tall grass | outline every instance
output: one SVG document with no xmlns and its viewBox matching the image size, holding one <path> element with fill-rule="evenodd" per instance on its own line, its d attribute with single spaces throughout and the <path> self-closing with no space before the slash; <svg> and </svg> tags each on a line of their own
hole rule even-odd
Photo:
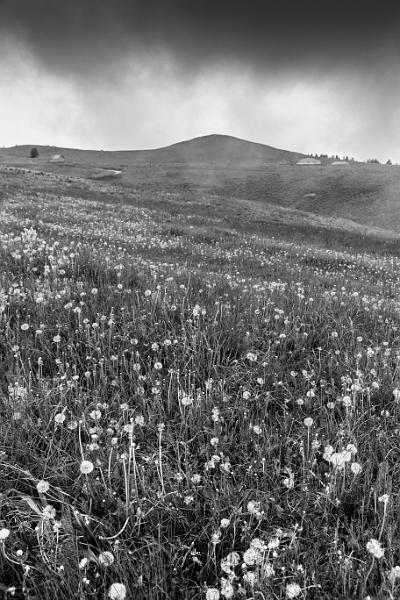
<svg viewBox="0 0 400 600">
<path fill-rule="evenodd" d="M 155 259 L 154 226 L 146 243 L 139 247 L 118 224 L 121 237 L 113 246 L 102 228 L 102 214 L 96 216 L 98 228 L 91 244 L 81 235 L 78 243 L 62 219 L 63 232 L 38 221 L 36 229 L 23 229 L 10 216 L 4 221 L 0 243 L 0 441 L 0 590 L 5 598 L 37 599 L 114 598 L 162 599 L 239 598 L 398 598 L 400 593 L 399 494 L 399 315 L 396 295 L 400 271 L 395 259 L 336 253 L 249 237 L 229 247 L 224 236 L 192 242 L 188 235 L 179 262 L 172 264 L 167 255 L 170 243 L 176 252 L 176 240 L 164 239 L 158 263 Z M 217 263 L 230 258 L 230 272 L 218 273 Z M 191 255 L 193 268 L 184 268 Z M 127 216 L 125 230 L 131 232 Z"/>
</svg>

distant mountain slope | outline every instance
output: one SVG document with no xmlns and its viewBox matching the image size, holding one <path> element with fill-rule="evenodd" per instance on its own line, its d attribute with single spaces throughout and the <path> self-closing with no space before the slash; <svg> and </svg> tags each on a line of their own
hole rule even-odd
<svg viewBox="0 0 400 600">
<path fill-rule="evenodd" d="M 0 149 L 0 161 L 9 162 L 31 160 L 32 165 L 47 161 L 54 154 L 64 154 L 67 163 L 90 164 L 94 167 L 103 166 L 132 165 L 151 162 L 159 164 L 175 163 L 217 165 L 233 165 L 238 164 L 255 166 L 266 163 L 277 163 L 281 161 L 294 162 L 305 155 L 304 154 L 275 148 L 267 145 L 248 141 L 226 135 L 212 134 L 177 143 L 169 146 L 148 150 L 104 151 L 83 150 L 63 148 L 52 146 L 35 146 L 39 152 L 39 157 L 33 160 L 29 159 L 30 151 L 33 146 L 26 145 Z"/>
<path fill-rule="evenodd" d="M 167 147 L 150 151 L 155 161 L 163 162 L 198 163 L 229 165 L 240 163 L 256 165 L 262 163 L 273 163 L 283 161 L 293 162 L 304 156 L 303 154 L 275 148 L 270 146 L 245 140 L 230 136 L 213 134 L 177 143 Z"/>
</svg>

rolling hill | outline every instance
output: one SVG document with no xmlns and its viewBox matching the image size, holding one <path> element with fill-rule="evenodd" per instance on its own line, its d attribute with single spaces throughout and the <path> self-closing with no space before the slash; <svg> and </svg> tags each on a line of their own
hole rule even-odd
<svg viewBox="0 0 400 600">
<path fill-rule="evenodd" d="M 33 164 L 41 164 L 48 161 L 54 154 L 62 153 L 68 163 L 92 164 L 93 166 L 116 165 L 127 165 L 147 163 L 163 164 L 174 163 L 216 165 L 243 165 L 254 166 L 267 163 L 277 163 L 281 161 L 294 162 L 304 156 L 304 154 L 275 148 L 271 146 L 244 140 L 230 136 L 215 134 L 195 138 L 164 147 L 148 150 L 99 151 L 72 149 L 53 146 L 24 145 L 0 149 L 0 161 L 7 163 L 15 161 Z M 33 146 L 39 150 L 39 157 L 33 160 L 29 158 L 30 151 Z"/>
<path fill-rule="evenodd" d="M 218 205 L 218 218 L 236 214 L 235 221 L 240 224 L 240 220 L 258 222 L 261 228 L 275 228 L 277 210 L 272 211 L 271 206 L 279 209 L 279 222 L 281 228 L 287 225 L 289 238 L 293 236 L 297 217 L 299 229 L 304 228 L 308 214 L 309 227 L 314 230 L 317 223 L 330 223 L 336 229 L 358 229 L 364 238 L 378 228 L 380 237 L 397 238 L 400 232 L 400 167 L 369 164 L 353 163 L 345 167 L 328 164 L 308 167 L 296 166 L 296 161 L 304 155 L 223 135 L 208 135 L 152 150 L 114 151 L 94 151 L 45 146 L 38 146 L 39 158 L 29 159 L 30 145 L 0 149 L 0 165 L 26 168 L 84 180 L 104 179 L 104 183 L 117 186 L 135 202 L 162 206 L 173 215 L 178 210 L 186 214 L 193 210 L 207 212 L 211 211 L 207 198 L 215 198 L 214 207 Z M 51 164 L 48 159 L 57 152 L 65 155 L 65 164 Z M 109 169 L 121 171 L 116 177 Z"/>
</svg>

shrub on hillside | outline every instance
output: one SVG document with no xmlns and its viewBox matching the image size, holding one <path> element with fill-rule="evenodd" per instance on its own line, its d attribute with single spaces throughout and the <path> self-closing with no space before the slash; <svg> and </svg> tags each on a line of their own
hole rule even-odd
<svg viewBox="0 0 400 600">
<path fill-rule="evenodd" d="M 30 156 L 31 158 L 35 158 L 39 156 L 39 152 L 38 152 L 37 148 L 32 148 L 30 152 Z"/>
</svg>

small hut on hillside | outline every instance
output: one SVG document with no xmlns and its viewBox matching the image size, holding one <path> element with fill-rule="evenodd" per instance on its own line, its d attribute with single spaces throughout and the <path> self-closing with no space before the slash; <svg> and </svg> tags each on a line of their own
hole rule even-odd
<svg viewBox="0 0 400 600">
<path fill-rule="evenodd" d="M 314 158 L 308 157 L 307 157 L 300 160 L 295 164 L 298 165 L 302 165 L 309 166 L 316 165 L 320 165 L 322 164 L 320 160 Z"/>
<path fill-rule="evenodd" d="M 350 164 L 346 161 L 345 161 L 336 160 L 331 163 L 332 166 L 339 166 L 348 165 Z"/>
<path fill-rule="evenodd" d="M 65 161 L 65 157 L 61 154 L 55 154 L 50 158 L 49 162 L 54 163 L 64 163 Z"/>
</svg>

